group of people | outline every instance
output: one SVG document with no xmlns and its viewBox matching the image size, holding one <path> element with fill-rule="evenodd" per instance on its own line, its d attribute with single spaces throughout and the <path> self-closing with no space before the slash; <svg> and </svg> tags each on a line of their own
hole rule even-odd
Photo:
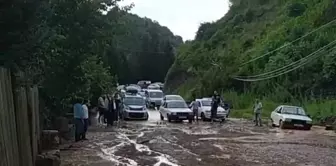
<svg viewBox="0 0 336 166">
<path fill-rule="evenodd" d="M 120 112 L 121 106 L 121 97 L 119 93 L 115 93 L 113 96 L 109 95 L 104 95 L 98 98 L 98 111 L 99 113 L 98 122 L 102 124 L 105 123 L 106 123 L 108 127 L 111 126 L 113 126 L 114 122 L 119 120 L 121 117 L 121 110 Z"/>
<path fill-rule="evenodd" d="M 74 115 L 75 133 L 75 141 L 77 142 L 83 140 L 87 140 L 86 137 L 86 133 L 88 128 L 89 122 L 89 102 L 88 100 L 76 99 L 74 106 Z"/>
<path fill-rule="evenodd" d="M 98 105 L 97 107 L 99 115 L 98 122 L 101 123 L 106 123 L 108 127 L 113 125 L 115 121 L 118 121 L 121 116 L 120 114 L 121 104 L 121 97 L 118 92 L 113 95 L 115 96 L 107 95 L 103 95 L 98 98 Z M 90 121 L 89 118 L 89 107 L 92 108 L 90 104 L 89 100 L 84 100 L 79 98 L 75 100 L 73 108 L 74 115 L 75 135 L 75 140 L 76 142 L 84 140 L 87 140 L 86 135 Z"/>
</svg>

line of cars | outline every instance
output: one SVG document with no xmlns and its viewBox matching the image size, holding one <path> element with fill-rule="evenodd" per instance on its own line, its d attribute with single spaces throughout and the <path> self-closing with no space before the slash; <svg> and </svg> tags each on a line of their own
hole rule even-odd
<svg viewBox="0 0 336 166">
<path fill-rule="evenodd" d="M 169 122 L 174 121 L 180 121 L 187 120 L 191 122 L 193 118 L 193 113 L 191 109 L 191 103 L 188 107 L 185 100 L 181 96 L 177 95 L 165 95 L 159 88 L 149 89 L 144 89 L 138 85 L 133 84 L 128 86 L 118 87 L 118 88 L 123 94 L 123 108 L 122 115 L 124 119 L 137 119 L 148 120 L 149 116 L 147 108 L 156 108 L 160 113 L 160 119 L 163 120 L 167 119 Z M 284 105 L 280 105 L 272 112 L 270 118 L 272 122 L 272 126 L 277 126 L 281 128 L 303 128 L 306 130 L 310 130 L 312 126 L 312 119 L 306 113 L 302 107 Z M 201 98 L 191 102 L 196 102 L 198 106 L 198 117 L 205 121 L 209 120 L 211 115 L 211 98 Z M 223 107 L 219 107 L 217 111 L 217 119 L 221 119 L 223 121 L 227 118 L 230 113 L 230 108 L 227 103 Z"/>
</svg>

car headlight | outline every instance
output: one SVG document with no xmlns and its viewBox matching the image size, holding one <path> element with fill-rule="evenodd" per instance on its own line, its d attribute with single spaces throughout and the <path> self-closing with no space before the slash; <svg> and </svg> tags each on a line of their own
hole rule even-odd
<svg viewBox="0 0 336 166">
<path fill-rule="evenodd" d="M 172 112 L 172 115 L 176 115 L 176 112 Z"/>
<path fill-rule="evenodd" d="M 204 111 L 207 113 L 211 113 L 211 111 L 209 110 Z"/>
<path fill-rule="evenodd" d="M 312 121 L 311 120 L 307 120 L 306 123 L 308 124 L 312 124 Z"/>
<path fill-rule="evenodd" d="M 131 107 L 129 107 L 125 105 L 124 104 L 124 109 L 127 110 L 131 109 L 129 108 Z"/>
<path fill-rule="evenodd" d="M 290 122 L 293 120 L 291 119 L 286 119 L 283 121 Z"/>
</svg>

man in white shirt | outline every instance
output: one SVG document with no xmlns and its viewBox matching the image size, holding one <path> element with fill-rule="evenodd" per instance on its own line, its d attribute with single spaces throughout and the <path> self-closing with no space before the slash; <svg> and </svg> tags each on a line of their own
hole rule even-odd
<svg viewBox="0 0 336 166">
<path fill-rule="evenodd" d="M 255 103 L 253 107 L 254 112 L 255 116 L 255 126 L 262 126 L 261 116 L 262 108 L 262 104 L 259 99 L 256 99 Z"/>
<path fill-rule="evenodd" d="M 87 130 L 88 128 L 89 112 L 88 108 L 89 102 L 88 100 L 84 100 L 84 104 L 82 106 L 84 114 L 83 118 L 84 120 L 84 130 L 83 139 L 86 140 L 87 140 L 86 135 Z"/>
</svg>

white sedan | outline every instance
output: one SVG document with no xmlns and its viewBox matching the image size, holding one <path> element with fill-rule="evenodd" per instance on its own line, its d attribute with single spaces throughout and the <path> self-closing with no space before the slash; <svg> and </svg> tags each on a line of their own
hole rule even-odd
<svg viewBox="0 0 336 166">
<path fill-rule="evenodd" d="M 165 101 L 161 107 L 160 108 L 160 116 L 161 120 L 164 120 L 166 118 L 170 123 L 172 120 L 179 121 L 188 120 L 190 124 L 191 122 L 192 124 L 193 116 L 193 112 L 190 110 L 185 102 L 186 101 L 176 100 L 168 100 L 170 101 Z"/>
<path fill-rule="evenodd" d="M 306 130 L 310 130 L 312 126 L 312 119 L 307 115 L 302 107 L 293 106 L 283 105 L 279 105 L 271 114 L 272 127 L 273 126 L 278 126 L 283 129 L 285 128 L 294 127 L 304 128 Z"/>
<path fill-rule="evenodd" d="M 204 98 L 200 99 L 195 99 L 197 100 L 192 102 L 197 102 L 198 108 L 198 116 L 202 118 L 203 121 L 209 120 L 211 117 L 211 98 Z M 226 116 L 227 118 L 228 111 L 223 108 L 220 105 L 217 109 L 217 118 L 215 119 L 222 119 L 220 120 L 225 121 Z M 190 107 L 192 104 L 191 102 Z"/>
</svg>

